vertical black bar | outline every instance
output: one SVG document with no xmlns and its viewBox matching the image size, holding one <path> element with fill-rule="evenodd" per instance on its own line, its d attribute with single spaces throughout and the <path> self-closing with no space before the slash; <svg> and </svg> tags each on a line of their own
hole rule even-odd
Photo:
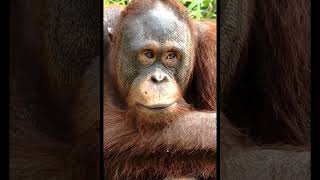
<svg viewBox="0 0 320 180">
<path fill-rule="evenodd" d="M 103 84 L 104 78 L 103 74 L 104 70 L 103 66 L 104 62 L 104 58 L 103 33 L 103 19 L 104 7 L 103 0 L 100 0 L 100 42 L 100 84 L 100 179 L 103 180 L 104 178 L 104 165 L 103 146 L 103 129 L 104 131 L 103 124 L 103 98 L 104 100 L 103 92 L 104 82 Z"/>
<path fill-rule="evenodd" d="M 319 179 L 316 177 L 320 176 L 314 172 L 317 172 L 318 172 L 314 163 L 319 161 L 316 161 L 313 155 L 314 153 L 312 152 L 318 152 L 315 145 L 312 142 L 315 142 L 315 136 L 316 128 L 315 121 L 317 121 L 318 117 L 315 108 L 320 106 L 316 106 L 316 102 L 315 97 L 316 93 L 314 92 L 320 92 L 316 90 L 316 85 L 314 85 L 318 83 L 315 82 L 316 78 L 314 77 L 319 77 L 319 75 L 317 76 L 315 75 L 317 71 L 315 71 L 315 63 L 316 56 L 313 56 L 317 53 L 311 53 L 317 51 L 313 51 L 311 50 L 315 50 L 315 46 L 312 46 L 312 42 L 317 42 L 317 41 L 312 39 L 317 38 L 319 38 L 315 36 L 319 33 L 313 33 L 312 35 L 312 32 L 319 32 L 317 31 L 312 31 L 312 27 L 316 27 L 317 26 L 312 26 L 312 14 L 314 15 L 315 10 L 312 10 L 312 1 L 310 1 L 310 27 L 311 25 L 310 32 L 311 36 L 310 41 L 311 55 L 310 59 L 311 71 L 311 85 L 310 90 L 311 96 L 310 100 L 311 110 L 311 124 L 310 129 L 311 139 L 311 149 L 310 153 L 311 159 L 310 165 L 311 169 L 311 176 L 310 174 L 311 180 L 314 176 L 315 178 L 313 179 Z"/>
<path fill-rule="evenodd" d="M 311 117 L 310 124 L 310 137 L 311 150 L 313 145 L 314 148 L 312 141 L 312 130 L 313 128 L 312 123 L 314 124 L 312 120 L 314 118 L 312 117 L 314 110 L 314 106 L 311 105 L 314 104 L 312 98 L 312 92 L 314 89 L 314 84 L 312 80 L 313 75 L 312 62 L 312 38 L 313 40 L 312 35 L 312 1 L 310 1 L 310 36 L 311 34 L 310 43 L 310 51 L 311 49 L 310 58 L 311 73 L 310 92 L 310 104 L 311 108 L 310 112 L 311 114 L 310 119 Z M 311 171 L 310 177 L 312 180 L 312 172 L 314 168 L 312 161 L 312 149 L 310 152 L 311 161 L 310 164 L 310 173 Z"/>
<path fill-rule="evenodd" d="M 217 64 L 216 62 L 217 70 L 216 69 L 217 77 L 216 75 L 217 79 L 216 85 L 217 87 L 216 95 L 217 99 L 216 106 L 217 107 L 216 110 L 216 123 L 217 123 L 216 127 L 216 131 L 217 135 L 216 134 L 217 141 L 216 139 L 217 144 L 216 157 L 216 179 L 219 180 L 220 178 L 220 0 L 217 0 L 216 3 L 216 20 L 217 24 L 216 28 L 217 38 L 217 51 L 216 58 Z"/>
</svg>

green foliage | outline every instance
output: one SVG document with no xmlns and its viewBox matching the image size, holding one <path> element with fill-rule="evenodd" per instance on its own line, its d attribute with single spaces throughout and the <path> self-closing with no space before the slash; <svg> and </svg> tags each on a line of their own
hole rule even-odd
<svg viewBox="0 0 320 180">
<path fill-rule="evenodd" d="M 179 1 L 185 5 L 188 9 L 190 13 L 191 16 L 196 19 L 204 19 L 202 18 L 216 19 L 216 0 L 181 0 Z M 131 0 L 104 0 L 104 6 L 106 7 L 111 4 L 115 4 L 126 5 Z"/>
<path fill-rule="evenodd" d="M 129 1 L 130 3 L 130 0 L 104 0 L 104 5 L 105 7 L 111 4 L 112 4 L 127 5 Z"/>
</svg>

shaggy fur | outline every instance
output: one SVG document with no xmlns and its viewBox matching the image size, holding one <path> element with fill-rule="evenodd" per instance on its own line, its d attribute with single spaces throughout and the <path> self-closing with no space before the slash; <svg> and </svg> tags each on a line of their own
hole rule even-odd
<svg viewBox="0 0 320 180">
<path fill-rule="evenodd" d="M 231 123 L 241 128 L 257 142 L 262 144 L 279 143 L 295 145 L 310 145 L 310 59 L 310 21 L 309 17 L 310 3 L 305 1 L 298 0 L 292 1 L 249 1 L 247 6 L 242 2 L 243 9 L 236 9 L 242 12 L 246 12 L 240 18 L 247 19 L 243 22 L 239 21 L 232 22 L 232 17 L 238 14 L 222 14 L 222 18 L 221 63 L 222 94 L 221 99 L 222 111 Z M 244 41 L 239 39 L 240 45 L 227 39 L 228 35 L 236 38 L 245 37 Z M 235 23 L 232 31 L 227 30 L 227 24 Z M 230 4 L 239 2 L 228 1 Z M 227 75 L 232 72 L 232 76 Z"/>
<path fill-rule="evenodd" d="M 10 2 L 10 81 L 9 128 L 9 159 L 9 179 L 29 180 L 44 179 L 99 179 L 99 97 L 99 45 L 99 23 L 99 2 L 84 0 L 73 2 L 67 0 L 57 1 L 47 1 L 37 0 L 30 2 L 14 0 Z"/>
<path fill-rule="evenodd" d="M 213 22 L 207 21 L 201 22 L 191 21 L 185 8 L 178 1 L 168 0 L 163 0 L 162 2 L 168 5 L 177 15 L 189 24 L 195 50 L 195 66 L 189 82 L 189 86 L 183 94 L 183 96 L 176 112 L 161 117 L 167 119 L 168 123 L 164 126 L 157 124 L 153 127 L 144 127 L 148 129 L 157 129 L 154 131 L 142 132 L 137 130 L 134 124 L 129 122 L 145 119 L 153 118 L 157 119 L 159 117 L 143 117 L 134 109 L 127 108 L 126 101 L 126 97 L 120 97 L 118 88 L 115 83 L 118 77 L 116 73 L 109 67 L 105 67 L 107 71 L 105 79 L 104 100 L 104 145 L 105 173 L 107 179 L 159 179 L 167 177 L 176 177 L 187 176 L 200 177 L 208 179 L 214 179 L 215 175 L 215 144 L 216 140 L 215 129 L 215 118 L 212 114 L 215 109 L 216 96 L 215 53 L 215 26 Z M 154 0 L 137 0 L 130 3 L 122 12 L 114 28 L 111 45 L 111 54 L 106 55 L 106 64 L 114 65 L 117 60 L 120 39 L 123 27 L 129 17 L 151 8 L 158 1 Z M 143 126 L 143 121 L 137 124 Z M 197 109 L 202 111 L 197 113 Z"/>
<path fill-rule="evenodd" d="M 296 0 L 291 1 L 285 0 L 251 1 L 224 0 L 221 5 L 220 39 L 221 115 L 221 176 L 225 179 L 237 179 L 240 175 L 244 179 L 310 179 L 310 173 L 310 58 L 310 1 Z"/>
</svg>

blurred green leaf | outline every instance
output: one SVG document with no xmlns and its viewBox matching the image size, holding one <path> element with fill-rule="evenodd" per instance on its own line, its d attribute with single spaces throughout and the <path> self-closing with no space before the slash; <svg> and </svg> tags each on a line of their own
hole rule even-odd
<svg viewBox="0 0 320 180">
<path fill-rule="evenodd" d="M 189 10 L 191 10 L 196 6 L 198 5 L 198 1 L 193 1 L 188 7 Z"/>
</svg>

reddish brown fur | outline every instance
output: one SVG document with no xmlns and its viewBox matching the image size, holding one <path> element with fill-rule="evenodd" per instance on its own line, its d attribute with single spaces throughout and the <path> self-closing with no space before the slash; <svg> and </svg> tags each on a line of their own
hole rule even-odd
<svg viewBox="0 0 320 180">
<path fill-rule="evenodd" d="M 230 0 L 221 2 L 223 7 L 231 9 L 220 9 L 221 20 L 220 25 L 220 41 L 221 45 L 220 52 L 221 102 L 220 124 L 221 164 L 221 177 L 225 179 L 238 179 L 240 174 L 243 179 L 278 179 L 310 179 L 310 58 L 310 1 L 297 0 L 289 1 L 280 1 L 276 0 L 262 1 L 251 0 L 245 1 Z"/>
<path fill-rule="evenodd" d="M 68 1 L 45 1 L 37 0 L 27 3 L 20 0 L 10 1 L 10 73 L 9 136 L 9 164 L 10 168 L 9 179 L 99 179 L 99 133 L 99 58 L 92 58 L 99 56 L 99 18 L 99 13 L 96 8 L 99 3 L 93 3 L 89 4 L 84 1 L 78 1 L 76 6 Z M 68 49 L 66 55 L 64 49 Z"/>
<path fill-rule="evenodd" d="M 197 89 L 195 93 L 196 96 L 192 99 L 197 102 L 195 104 L 197 108 L 216 111 L 216 83 L 209 83 L 212 82 L 216 82 L 216 25 L 212 21 L 206 20 L 202 20 L 200 21 L 194 21 L 195 28 L 197 29 L 197 38 L 196 65 L 193 74 L 194 84 L 189 87 L 202 87 Z M 210 51 L 212 53 L 206 53 Z"/>
<path fill-rule="evenodd" d="M 174 143 L 175 136 L 179 136 L 179 132 L 174 132 L 175 126 L 167 131 L 170 133 L 157 132 L 157 131 L 141 135 L 142 132 L 138 132 L 133 123 L 128 123 L 136 114 L 139 119 L 139 114 L 133 109 L 128 110 L 124 104 L 125 98 L 118 100 L 119 95 L 116 85 L 110 81 L 116 82 L 117 76 L 115 72 L 109 72 L 110 77 L 105 77 L 104 102 L 104 146 L 105 168 L 106 177 L 113 179 L 158 179 L 170 176 L 192 176 L 197 175 L 210 178 L 215 177 L 215 152 L 200 146 L 195 143 L 191 143 L 191 137 L 185 137 L 187 144 Z M 213 22 L 195 22 L 190 19 L 185 8 L 179 2 L 171 0 L 161 2 L 163 2 L 172 7 L 176 14 L 186 20 L 192 33 L 194 46 L 196 49 L 196 62 L 189 87 L 184 95 L 188 103 L 192 105 L 195 110 L 207 110 L 211 111 L 215 110 L 215 104 L 216 98 L 215 85 L 216 81 L 215 74 L 216 65 L 215 58 L 215 43 L 216 39 L 215 34 L 215 26 Z M 111 61 L 114 66 L 117 59 L 116 51 L 119 49 L 122 30 L 127 17 L 144 10 L 151 8 L 156 1 L 154 0 L 133 1 L 122 13 L 118 24 L 114 29 L 115 35 L 112 43 L 111 56 L 107 61 Z M 182 102 L 180 108 L 182 112 L 191 112 L 192 108 L 189 105 Z M 173 116 L 169 116 L 168 119 L 177 118 L 183 115 L 177 111 Z M 191 86 L 198 87 L 192 90 Z"/>
<path fill-rule="evenodd" d="M 259 144 L 284 144 L 308 146 L 310 143 L 310 40 L 310 21 L 309 17 L 310 7 L 309 1 L 303 1 L 299 0 L 291 1 L 283 1 L 271 0 L 273 1 L 249 2 L 255 5 L 255 11 L 247 10 L 248 17 L 252 16 L 254 18 L 244 25 L 248 29 L 250 29 L 249 34 L 242 34 L 243 37 L 248 37 L 241 48 L 241 54 L 239 59 L 235 60 L 238 64 L 234 79 L 230 79 L 223 84 L 230 84 L 223 88 L 231 92 L 221 97 L 222 103 L 222 110 L 234 125 L 243 128 L 248 135 Z M 228 63 L 226 59 L 221 61 Z M 227 76 L 225 73 L 220 76 Z"/>
<path fill-rule="evenodd" d="M 215 155 L 213 151 L 199 150 L 195 150 L 201 148 L 196 144 L 171 144 L 175 140 L 167 141 L 173 138 L 168 136 L 178 136 L 173 131 L 169 130 L 170 133 L 164 133 L 144 134 L 142 137 L 138 131 L 122 120 L 127 112 L 105 102 L 105 110 L 104 133 L 105 165 L 107 177 L 114 179 L 122 179 L 125 177 L 129 179 L 151 179 L 169 176 L 191 176 L 197 174 L 206 177 L 215 175 L 215 167 L 213 162 Z M 172 163 L 167 160 L 172 158 Z M 209 154 L 212 158 L 207 158 Z"/>
<path fill-rule="evenodd" d="M 290 2 L 282 3 L 278 1 L 268 1 L 263 4 L 262 9 L 262 14 L 266 20 L 264 24 L 266 35 L 263 40 L 263 47 L 259 47 L 261 64 L 257 66 L 257 70 L 262 70 L 257 74 L 257 78 L 261 81 L 257 84 L 261 93 L 266 95 L 263 99 L 265 106 L 258 109 L 259 113 L 258 116 L 262 118 L 260 123 L 255 125 L 260 129 L 263 127 L 262 135 L 272 137 L 270 140 L 275 141 L 280 138 L 286 143 L 297 145 L 310 145 L 310 18 L 309 14 L 310 10 L 310 1 L 295 0 Z M 265 125 L 275 123 L 271 126 L 272 130 L 266 131 Z M 275 91 L 269 91 L 264 88 L 273 89 Z M 274 15 L 270 17 L 270 12 Z"/>
</svg>

